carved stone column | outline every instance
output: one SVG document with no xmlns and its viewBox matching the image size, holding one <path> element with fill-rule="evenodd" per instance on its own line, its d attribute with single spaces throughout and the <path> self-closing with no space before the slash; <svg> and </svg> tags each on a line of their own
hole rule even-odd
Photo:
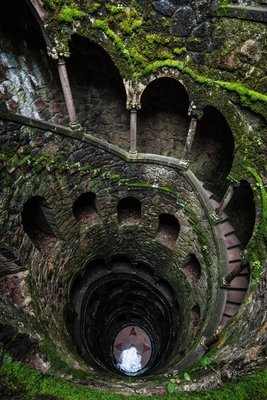
<svg viewBox="0 0 267 400">
<path fill-rule="evenodd" d="M 68 113 L 69 118 L 69 122 L 72 127 L 78 126 L 79 125 L 77 119 L 74 103 L 70 85 L 66 66 L 65 59 L 62 57 L 57 60 L 58 67 L 58 71 L 62 88 L 66 105 Z"/>
<path fill-rule="evenodd" d="M 133 154 L 137 153 L 137 110 L 136 108 L 132 108 L 130 111 L 130 153 L 134 153 Z"/>
<path fill-rule="evenodd" d="M 186 158 L 186 156 L 190 153 L 195 135 L 197 126 L 197 118 L 193 117 L 192 116 L 189 127 L 186 141 L 185 146 L 183 152 L 182 158 Z"/>
</svg>

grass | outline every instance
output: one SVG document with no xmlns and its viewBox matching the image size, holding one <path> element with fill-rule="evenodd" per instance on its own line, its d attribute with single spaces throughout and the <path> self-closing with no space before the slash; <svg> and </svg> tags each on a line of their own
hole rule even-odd
<svg viewBox="0 0 267 400">
<path fill-rule="evenodd" d="M 67 382 L 42 373 L 35 370 L 18 362 L 13 361 L 10 356 L 4 356 L 0 368 L 0 399 L 13 399 L 15 395 L 19 395 L 21 400 L 29 400 L 42 398 L 42 395 L 52 396 L 56 399 L 73 400 L 113 400 L 126 399 L 123 395 L 112 393 L 110 389 L 108 392 L 92 390 L 80 385 Z M 175 387 L 175 392 L 171 395 L 157 396 L 153 396 L 153 399 L 202 400 L 266 400 L 267 386 L 267 370 L 248 375 L 238 381 L 227 384 L 216 390 L 210 390 L 199 393 L 195 392 L 191 393 L 178 393 L 179 386 Z M 149 398 L 144 396 L 130 395 L 126 400 L 144 400 Z"/>
</svg>

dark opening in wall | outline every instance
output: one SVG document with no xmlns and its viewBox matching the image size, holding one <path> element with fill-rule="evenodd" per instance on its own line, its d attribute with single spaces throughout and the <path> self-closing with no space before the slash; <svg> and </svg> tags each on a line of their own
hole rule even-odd
<svg viewBox="0 0 267 400">
<path fill-rule="evenodd" d="M 169 214 L 161 214 L 159 217 L 159 223 L 157 233 L 157 238 L 162 242 L 167 245 L 172 246 L 170 247 L 174 246 L 178 237 L 180 229 L 180 226 L 178 220 L 173 215 Z"/>
<path fill-rule="evenodd" d="M 39 196 L 36 196 L 29 199 L 25 204 L 23 208 L 22 215 L 22 222 L 24 230 L 29 237 L 45 258 L 49 258 L 54 247 L 57 241 L 56 235 L 50 222 L 52 219 L 51 215 L 43 197 Z"/>
<path fill-rule="evenodd" d="M 74 99 L 79 122 L 93 135 L 125 148 L 129 149 L 129 113 L 126 109 L 126 94 L 122 79 L 118 71 L 110 57 L 103 48 L 85 38 L 73 34 L 70 44 L 71 57 L 67 62 L 72 89 Z"/>
<path fill-rule="evenodd" d="M 189 158 L 193 161 L 192 169 L 196 174 L 199 179 L 205 182 L 205 187 L 220 197 L 223 195 L 228 185 L 228 181 L 226 179 L 231 169 L 233 159 L 234 145 L 234 139 L 231 131 L 225 118 L 218 110 L 210 106 L 204 109 L 203 117 L 198 121 L 196 133 Z"/>
<path fill-rule="evenodd" d="M 242 179 L 239 186 L 235 187 L 233 196 L 226 209 L 226 214 L 230 217 L 232 225 L 234 226 L 236 235 L 240 241 L 243 248 L 247 245 L 252 235 L 254 227 L 256 215 L 255 204 L 252 190 L 248 182 Z"/>
<path fill-rule="evenodd" d="M 17 257 L 9 250 L 5 248 L 0 248 L 0 277 L 19 272 L 25 270 L 25 268 Z"/>
<path fill-rule="evenodd" d="M 199 262 L 197 258 L 194 254 L 189 254 L 191 255 L 188 255 L 183 266 L 183 269 L 189 281 L 189 282 L 194 284 L 200 279 L 201 275 L 201 267 Z"/>
<path fill-rule="evenodd" d="M 189 105 L 189 101 L 187 92 L 180 82 L 172 78 L 160 78 L 153 81 L 148 85 L 143 94 L 141 100 L 142 104 L 142 108 L 138 113 L 138 130 L 137 141 L 138 151 L 143 152 L 172 156 L 180 158 L 184 147 L 187 135 L 190 119 L 187 115 Z"/>
<path fill-rule="evenodd" d="M 66 108 L 63 97 L 55 62 L 47 56 L 47 45 L 43 34 L 43 30 L 36 17 L 31 7 L 27 4 L 28 2 L 20 0 L 1 0 L 0 27 L 0 100 L 5 101 L 9 110 L 16 113 L 31 117 L 58 122 L 66 122 Z"/>
<path fill-rule="evenodd" d="M 86 192 L 88 193 L 84 193 L 74 202 L 73 206 L 73 210 L 74 216 L 77 222 L 82 224 L 86 224 L 90 223 L 99 219 L 99 217 L 96 204 L 96 197 L 95 193 L 91 192 Z"/>
<path fill-rule="evenodd" d="M 139 224 L 141 220 L 141 202 L 137 199 L 133 197 L 127 197 L 119 201 L 117 208 L 118 216 L 118 223 L 121 224 Z"/>
<path fill-rule="evenodd" d="M 194 334 L 194 332 L 198 325 L 200 320 L 200 308 L 198 304 L 197 304 L 193 306 L 190 312 L 190 321 L 189 334 L 192 335 Z"/>
</svg>

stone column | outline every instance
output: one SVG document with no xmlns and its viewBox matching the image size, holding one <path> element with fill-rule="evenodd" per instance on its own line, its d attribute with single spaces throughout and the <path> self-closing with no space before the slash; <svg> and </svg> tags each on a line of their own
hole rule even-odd
<svg viewBox="0 0 267 400">
<path fill-rule="evenodd" d="M 218 208 L 216 210 L 216 216 L 219 218 L 221 218 L 223 213 L 225 209 L 229 203 L 233 195 L 234 191 L 234 187 L 231 185 L 229 185 L 220 203 Z"/>
<path fill-rule="evenodd" d="M 197 119 L 194 117 L 192 117 L 190 123 L 188 132 L 185 146 L 183 151 L 183 155 L 182 158 L 186 158 L 187 154 L 190 153 L 195 135 L 197 126 Z"/>
<path fill-rule="evenodd" d="M 137 152 L 137 110 L 136 108 L 132 108 L 130 111 L 130 153 L 136 154 Z"/>
<path fill-rule="evenodd" d="M 70 126 L 75 127 L 75 126 L 79 126 L 77 119 L 73 98 L 69 81 L 66 65 L 64 58 L 60 57 L 57 61 L 58 67 L 58 71 L 62 88 L 66 105 L 68 113 Z"/>
</svg>

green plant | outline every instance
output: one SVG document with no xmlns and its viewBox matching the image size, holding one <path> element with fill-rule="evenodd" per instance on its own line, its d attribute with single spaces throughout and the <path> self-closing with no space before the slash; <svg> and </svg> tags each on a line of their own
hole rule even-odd
<svg viewBox="0 0 267 400">
<path fill-rule="evenodd" d="M 67 23 L 72 23 L 75 19 L 79 19 L 85 17 L 86 15 L 87 14 L 82 11 L 78 10 L 76 6 L 75 5 L 72 5 L 68 6 L 63 6 L 60 13 L 59 13 L 57 17 L 59 21 Z"/>
</svg>

